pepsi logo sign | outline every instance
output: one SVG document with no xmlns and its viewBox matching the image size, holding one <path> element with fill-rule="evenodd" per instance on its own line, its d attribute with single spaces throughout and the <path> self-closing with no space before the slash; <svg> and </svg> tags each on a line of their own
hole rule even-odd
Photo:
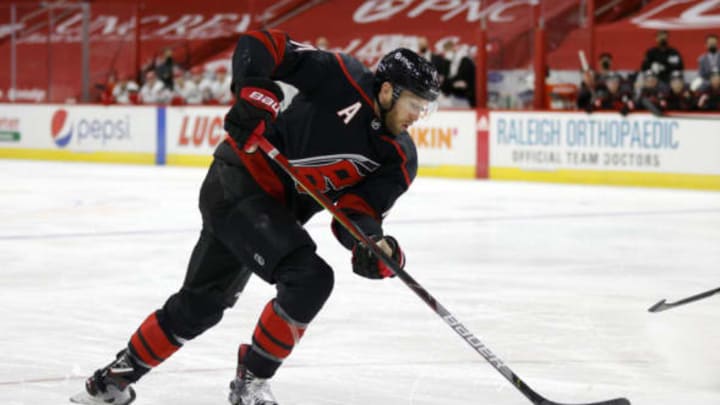
<svg viewBox="0 0 720 405">
<path fill-rule="evenodd" d="M 51 121 L 51 135 L 53 140 L 57 146 L 62 148 L 68 145 L 73 135 L 73 129 L 72 125 L 68 120 L 68 112 L 64 109 L 58 109 L 53 115 Z"/>
<path fill-rule="evenodd" d="M 61 108 L 54 112 L 51 121 L 51 135 L 53 140 L 58 147 L 63 148 L 67 146 L 74 138 L 77 145 L 104 146 L 111 142 L 130 140 L 130 118 L 127 114 L 121 118 L 93 117 L 80 116 L 79 118 L 74 119 L 75 116 L 80 114 L 75 112 L 71 118 L 67 110 Z"/>
</svg>

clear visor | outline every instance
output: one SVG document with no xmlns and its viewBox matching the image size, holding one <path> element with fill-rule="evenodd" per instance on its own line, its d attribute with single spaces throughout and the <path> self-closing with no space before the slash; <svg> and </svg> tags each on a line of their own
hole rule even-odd
<svg viewBox="0 0 720 405">
<path fill-rule="evenodd" d="M 422 120 L 426 119 L 431 115 L 438 110 L 438 101 L 429 101 L 408 92 L 404 94 L 397 100 L 397 104 L 402 108 L 418 116 L 418 120 Z"/>
</svg>

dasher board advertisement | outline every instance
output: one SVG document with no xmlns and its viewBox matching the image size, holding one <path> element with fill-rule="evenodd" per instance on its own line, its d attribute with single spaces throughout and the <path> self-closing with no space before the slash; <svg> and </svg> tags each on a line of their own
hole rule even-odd
<svg viewBox="0 0 720 405">
<path fill-rule="evenodd" d="M 490 122 L 490 179 L 540 180 L 568 182 L 709 188 L 720 188 L 720 120 L 658 118 L 650 114 L 638 113 L 623 117 L 617 113 L 562 113 L 492 112 Z"/>
<path fill-rule="evenodd" d="M 0 157 L 58 160 L 101 161 L 131 163 L 154 163 L 157 143 L 156 130 L 156 109 L 152 107 L 90 106 L 60 105 L 3 105 L 0 115 Z"/>
<path fill-rule="evenodd" d="M 167 163 L 171 165 L 198 165 L 205 166 L 209 164 L 212 159 L 212 155 L 216 147 L 225 139 L 226 133 L 223 126 L 225 114 L 229 111 L 227 106 L 221 107 L 167 107 L 166 112 L 166 141 Z"/>
</svg>

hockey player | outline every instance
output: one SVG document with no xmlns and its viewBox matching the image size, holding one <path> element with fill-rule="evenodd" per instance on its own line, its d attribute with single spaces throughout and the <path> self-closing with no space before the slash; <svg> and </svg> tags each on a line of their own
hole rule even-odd
<svg viewBox="0 0 720 405">
<path fill-rule="evenodd" d="M 316 245 L 302 225 L 322 209 L 248 140 L 252 130 L 262 123 L 268 124 L 264 136 L 291 160 L 292 164 L 329 198 L 402 267 L 406 259 L 396 239 L 383 233 L 382 219 L 400 195 L 407 191 L 417 172 L 416 149 L 406 130 L 423 114 L 428 112 L 439 92 L 438 74 L 430 63 L 406 48 L 393 51 L 382 58 L 374 74 L 353 58 L 344 54 L 325 52 L 291 41 L 286 34 L 275 30 L 247 32 L 239 38 L 233 57 L 232 88 L 237 100 L 225 117 L 225 128 L 230 136 L 220 145 L 200 191 L 200 209 L 204 225 L 192 254 L 182 288 L 142 322 L 127 344 L 107 367 L 99 369 L 86 382 L 86 391 L 70 399 L 75 402 L 93 404 L 129 404 L 136 396 L 131 385 L 192 339 L 219 322 L 225 309 L 233 305 L 252 273 L 277 287 L 277 295 L 267 303 L 260 315 L 250 344 L 239 345 L 236 374 L 230 386 L 229 403 L 236 405 L 276 405 L 268 381 L 292 351 L 328 297 L 333 287 L 333 270 L 316 253 Z M 360 276 L 379 280 L 393 275 L 389 268 L 334 221 L 331 227 L 338 241 L 352 252 L 352 270 Z M 300 93 L 286 110 L 278 114 L 282 93 L 273 80 L 280 80 L 296 87 Z"/>
<path fill-rule="evenodd" d="M 701 89 L 698 93 L 697 107 L 699 110 L 712 111 L 720 111 L 720 69 L 715 68 L 711 70 L 709 84 Z"/>
<path fill-rule="evenodd" d="M 670 90 L 661 101 L 661 105 L 664 110 L 677 111 L 689 111 L 693 109 L 695 101 L 692 93 L 685 82 L 681 71 L 675 71 L 671 73 L 670 86 Z"/>
<path fill-rule="evenodd" d="M 662 108 L 662 101 L 666 96 L 669 91 L 668 86 L 663 82 L 659 81 L 657 74 L 652 70 L 647 70 L 643 76 L 643 83 L 636 101 L 636 105 L 638 109 L 644 109 L 645 107 L 643 100 L 652 104 L 658 109 Z M 670 74 L 668 71 L 668 78 Z"/>
<path fill-rule="evenodd" d="M 621 75 L 614 73 L 608 73 L 605 77 L 605 83 L 597 87 L 595 95 L 593 99 L 593 109 L 598 110 L 615 110 L 620 112 L 624 115 L 635 109 L 631 94 L 628 90 L 621 87 Z"/>
</svg>

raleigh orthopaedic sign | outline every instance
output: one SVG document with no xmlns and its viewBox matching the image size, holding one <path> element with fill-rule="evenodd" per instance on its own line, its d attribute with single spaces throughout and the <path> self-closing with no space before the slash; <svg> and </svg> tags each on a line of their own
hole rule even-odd
<svg viewBox="0 0 720 405">
<path fill-rule="evenodd" d="M 538 178 L 561 181 L 571 178 L 581 182 L 586 178 L 614 177 L 621 183 L 628 178 L 628 183 L 643 184 L 649 177 L 640 174 L 709 176 L 718 179 L 720 172 L 720 121 L 706 120 L 659 119 L 649 114 L 634 114 L 624 117 L 617 113 L 557 113 L 493 112 L 490 116 L 490 178 Z"/>
</svg>

